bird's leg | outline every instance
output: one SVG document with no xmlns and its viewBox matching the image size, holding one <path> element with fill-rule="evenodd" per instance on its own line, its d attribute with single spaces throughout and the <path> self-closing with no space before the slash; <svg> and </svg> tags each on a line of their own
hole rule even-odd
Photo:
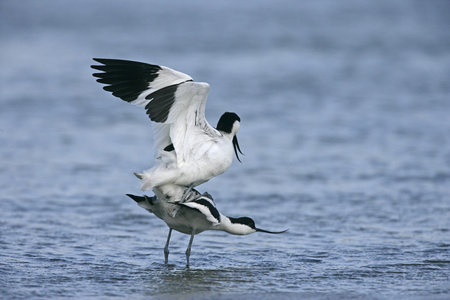
<svg viewBox="0 0 450 300">
<path fill-rule="evenodd" d="M 193 229 L 190 239 L 187 250 L 186 251 L 187 267 L 189 267 L 189 259 L 191 251 L 191 248 L 193 241 L 195 233 L 195 229 Z"/>
<path fill-rule="evenodd" d="M 188 196 L 192 190 L 194 186 L 194 184 L 192 184 L 188 186 L 184 193 L 182 198 L 179 203 L 184 203 L 186 200 Z"/>
<path fill-rule="evenodd" d="M 172 229 L 170 227 L 168 237 L 166 242 L 164 250 L 165 260 L 165 264 L 169 263 L 168 262 L 169 250 L 169 243 L 171 236 Z"/>
</svg>

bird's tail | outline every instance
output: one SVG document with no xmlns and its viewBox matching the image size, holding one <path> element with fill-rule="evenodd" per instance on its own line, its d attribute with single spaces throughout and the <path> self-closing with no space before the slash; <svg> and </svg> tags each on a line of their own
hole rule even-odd
<svg viewBox="0 0 450 300">
<path fill-rule="evenodd" d="M 156 198 L 157 197 L 149 197 L 145 195 L 143 196 L 138 196 L 130 194 L 125 194 L 132 199 L 141 207 L 151 212 L 152 210 L 153 205 L 155 204 Z"/>
<path fill-rule="evenodd" d="M 149 177 L 146 173 L 139 173 L 135 172 L 134 174 L 137 178 L 141 180 L 141 189 L 142 191 L 146 191 L 152 189 L 154 186 L 151 181 Z"/>
<path fill-rule="evenodd" d="M 173 183 L 179 175 L 179 171 L 177 168 L 173 168 L 169 167 L 165 164 L 159 164 L 149 169 L 145 170 L 141 173 L 134 173 L 136 177 L 141 180 L 141 190 L 146 191 L 169 183 Z"/>
</svg>

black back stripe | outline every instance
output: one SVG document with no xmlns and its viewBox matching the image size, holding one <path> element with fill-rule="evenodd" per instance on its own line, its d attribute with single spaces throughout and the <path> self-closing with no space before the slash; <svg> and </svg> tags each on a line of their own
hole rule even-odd
<svg viewBox="0 0 450 300">
<path fill-rule="evenodd" d="M 171 85 L 163 88 L 152 93 L 145 98 L 148 99 L 152 99 L 146 106 L 147 113 L 152 121 L 163 123 L 166 121 L 171 107 L 175 100 L 175 94 L 179 84 L 174 84 L 176 85 Z"/>
<path fill-rule="evenodd" d="M 221 221 L 220 216 L 220 214 L 214 205 L 209 201 L 205 199 L 201 198 L 191 201 L 194 202 L 204 206 L 208 208 L 212 216 L 219 222 Z"/>
</svg>

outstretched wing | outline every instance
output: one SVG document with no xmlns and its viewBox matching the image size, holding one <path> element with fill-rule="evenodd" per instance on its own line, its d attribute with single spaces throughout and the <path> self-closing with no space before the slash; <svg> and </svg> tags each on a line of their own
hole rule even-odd
<svg viewBox="0 0 450 300">
<path fill-rule="evenodd" d="M 179 157 L 178 161 L 184 157 L 185 133 L 191 127 L 206 124 L 205 115 L 205 108 L 209 85 L 205 83 L 195 83 L 190 76 L 167 67 L 125 60 L 93 58 L 102 65 L 92 65 L 91 67 L 102 72 L 93 74 L 99 83 L 105 84 L 104 90 L 111 92 L 115 96 L 125 101 L 145 108 L 147 113 L 152 121 L 156 122 L 155 145 L 158 149 L 164 149 L 172 143 Z"/>
</svg>

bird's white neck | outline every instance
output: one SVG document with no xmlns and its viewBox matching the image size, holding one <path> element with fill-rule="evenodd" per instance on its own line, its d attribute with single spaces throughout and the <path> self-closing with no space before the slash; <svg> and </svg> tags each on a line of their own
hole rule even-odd
<svg viewBox="0 0 450 300">
<path fill-rule="evenodd" d="M 220 132 L 222 135 L 226 137 L 231 141 L 233 140 L 234 134 L 232 133 Z"/>
</svg>

